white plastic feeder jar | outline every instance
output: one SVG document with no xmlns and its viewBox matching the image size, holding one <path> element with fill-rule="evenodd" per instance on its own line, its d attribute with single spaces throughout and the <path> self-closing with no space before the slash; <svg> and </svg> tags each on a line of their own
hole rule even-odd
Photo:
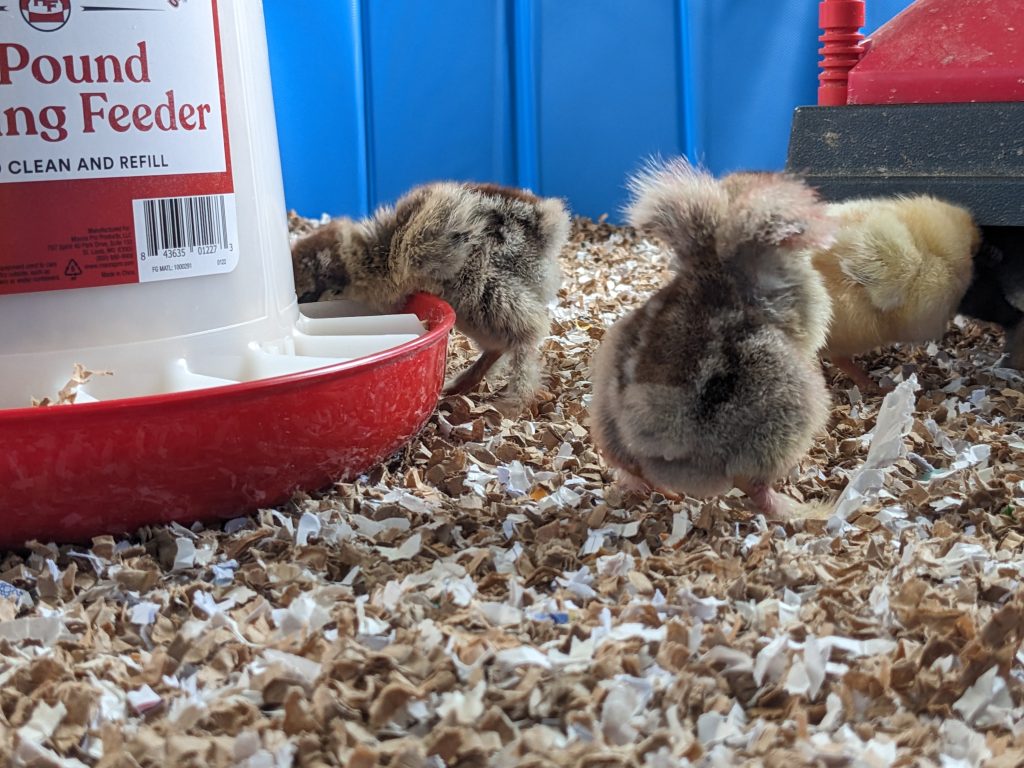
<svg viewBox="0 0 1024 768">
<path fill-rule="evenodd" d="M 275 372 L 243 370 L 249 343 L 285 343 L 299 314 L 293 284 L 262 7 L 257 0 L 150 0 L 125 11 L 86 11 L 80 3 L 42 1 L 38 9 L 55 8 L 54 21 L 34 20 L 13 0 L 0 17 L 0 195 L 4 221 L 0 234 L 0 407 L 25 407 L 33 397 L 52 396 L 67 382 L 75 363 L 114 374 L 92 379 L 79 393 L 82 401 L 178 391 Z M 134 237 L 145 224 L 145 200 L 181 199 L 177 211 L 164 206 L 164 225 L 181 224 L 197 232 L 155 232 L 166 255 L 146 253 L 146 237 Z M 161 224 L 159 203 L 149 206 L 153 226 Z M 45 128 L 58 122 L 56 106 L 65 114 L 61 130 Z M 168 90 L 174 98 L 173 128 L 169 117 Z M 203 129 L 192 110 L 204 109 Z M 35 120 L 35 136 L 26 121 L 30 112 Z M 72 83 L 86 74 L 95 82 Z M 222 354 L 239 357 L 232 365 Z"/>
</svg>

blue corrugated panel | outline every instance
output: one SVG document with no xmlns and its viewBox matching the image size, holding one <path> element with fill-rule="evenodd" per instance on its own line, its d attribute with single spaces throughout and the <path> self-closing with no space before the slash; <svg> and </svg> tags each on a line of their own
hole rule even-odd
<svg viewBox="0 0 1024 768">
<path fill-rule="evenodd" d="M 575 212 L 595 217 L 603 213 L 617 214 L 625 199 L 624 178 L 652 153 L 671 155 L 686 151 L 683 102 L 685 93 L 680 56 L 680 5 L 674 0 L 562 0 L 555 2 L 536 0 L 533 4 L 533 52 L 536 58 L 536 85 L 538 136 L 538 179 L 542 193 L 568 197 Z"/>
<path fill-rule="evenodd" d="M 411 0 L 311 0 L 300 17 L 293 2 L 265 0 L 288 205 L 309 216 L 322 213 L 361 215 L 380 202 L 389 202 L 416 183 L 438 178 L 464 178 L 522 185 L 544 194 L 567 197 L 575 213 L 619 219 L 626 175 L 652 154 L 670 155 L 685 152 L 718 173 L 740 168 L 781 168 L 784 163 L 793 108 L 814 102 L 817 82 L 817 2 L 813 0 Z M 868 0 L 868 31 L 907 6 L 908 0 Z"/>
<path fill-rule="evenodd" d="M 817 83 L 817 3 L 812 1 L 763 3 L 756 0 L 689 0 L 693 70 L 686 77 L 693 90 L 698 159 L 717 173 L 740 169 L 763 169 L 783 167 L 793 111 L 797 105 L 815 103 Z"/>
<path fill-rule="evenodd" d="M 415 183 L 438 178 L 473 179 L 515 183 L 515 154 L 510 75 L 511 60 L 508 4 L 475 0 L 408 1 L 364 3 L 364 35 L 368 64 L 366 76 L 369 101 L 370 193 L 372 203 L 391 201 Z"/>
<path fill-rule="evenodd" d="M 314 13 L 305 8 L 299 13 L 291 0 L 265 0 L 264 4 L 277 123 L 287 205 L 305 215 L 318 216 L 323 212 L 361 216 L 368 210 L 362 52 L 360 29 L 360 0 L 316 0 Z"/>
<path fill-rule="evenodd" d="M 867 0 L 866 5 L 866 17 L 865 32 L 870 33 L 885 23 L 912 3 L 908 0 Z"/>
</svg>

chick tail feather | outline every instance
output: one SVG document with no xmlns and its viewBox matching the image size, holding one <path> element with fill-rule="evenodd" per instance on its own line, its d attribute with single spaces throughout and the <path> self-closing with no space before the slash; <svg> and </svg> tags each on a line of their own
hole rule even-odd
<svg viewBox="0 0 1024 768">
<path fill-rule="evenodd" d="M 631 225 L 653 233 L 673 249 L 679 267 L 714 267 L 771 274 L 777 271 L 777 263 L 770 255 L 781 249 L 787 251 L 826 246 L 832 242 L 834 226 L 814 191 L 799 180 L 775 173 L 735 173 L 719 182 L 707 172 L 694 167 L 684 158 L 676 158 L 666 161 L 652 162 L 628 182 L 633 199 L 626 211 Z"/>
<path fill-rule="evenodd" d="M 662 240 L 673 249 L 679 267 L 685 269 L 690 263 L 717 262 L 716 235 L 728 212 L 729 198 L 724 188 L 710 175 L 696 168 L 683 158 L 677 158 L 663 163 L 653 162 L 629 180 L 628 185 L 633 199 L 626 210 L 628 220 L 634 227 L 648 231 Z"/>
</svg>

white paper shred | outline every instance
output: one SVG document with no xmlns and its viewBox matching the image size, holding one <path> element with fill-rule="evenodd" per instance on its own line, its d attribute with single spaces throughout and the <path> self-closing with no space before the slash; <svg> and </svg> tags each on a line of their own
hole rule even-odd
<svg viewBox="0 0 1024 768">
<path fill-rule="evenodd" d="M 629 554 L 623 552 L 619 552 L 613 555 L 599 557 L 596 562 L 598 575 L 604 578 L 613 577 L 621 577 L 625 576 L 634 569 L 635 563 L 635 559 Z"/>
<path fill-rule="evenodd" d="M 680 511 L 674 513 L 671 533 L 665 543 L 666 546 L 673 547 L 684 540 L 692 529 L 692 523 L 689 516 L 686 512 Z"/>
<path fill-rule="evenodd" d="M 127 693 L 127 699 L 128 703 L 137 714 L 143 714 L 161 705 L 162 699 L 148 684 Z"/>
<path fill-rule="evenodd" d="M 464 725 L 474 725 L 485 712 L 484 697 L 486 690 L 486 682 L 482 680 L 465 693 L 457 691 L 443 693 L 437 709 L 438 715 L 442 718 L 451 717 L 453 722 Z"/>
<path fill-rule="evenodd" d="M 534 484 L 533 471 L 526 467 L 519 461 L 513 461 L 507 465 L 497 466 L 495 476 L 511 496 L 518 496 L 527 495 Z"/>
<path fill-rule="evenodd" d="M 383 503 L 397 503 L 405 509 L 416 514 L 428 514 L 432 511 L 432 507 L 422 499 L 406 491 L 396 489 L 384 495 L 382 499 Z"/>
<path fill-rule="evenodd" d="M 573 509 L 578 507 L 583 499 L 582 495 L 575 492 L 567 486 L 564 485 L 542 499 L 538 504 L 538 511 L 543 512 L 551 509 L 562 508 L 566 508 Z"/>
<path fill-rule="evenodd" d="M 88 768 L 87 764 L 75 758 L 61 756 L 54 751 L 39 744 L 23 738 L 18 745 L 17 750 L 14 755 L 14 766 L 46 766 L 46 768 Z"/>
<path fill-rule="evenodd" d="M 63 720 L 67 712 L 65 705 L 59 701 L 53 708 L 44 701 L 40 701 L 34 708 L 28 722 L 18 730 L 18 735 L 22 740 L 36 744 L 41 744 L 49 739 Z"/>
<path fill-rule="evenodd" d="M 587 600 L 596 597 L 597 593 L 591 586 L 594 580 L 589 568 L 585 566 L 575 571 L 566 572 L 564 576 L 556 577 L 556 582 L 561 586 L 583 600 Z"/>
<path fill-rule="evenodd" d="M 367 601 L 368 597 L 364 595 L 356 598 L 356 607 L 358 623 L 358 630 L 361 635 L 374 636 L 387 634 L 390 630 L 390 624 L 367 614 L 365 610 L 365 605 Z"/>
<path fill-rule="evenodd" d="M 233 534 L 250 526 L 252 522 L 249 516 L 229 519 L 224 525 L 224 532 L 229 535 Z"/>
<path fill-rule="evenodd" d="M 192 538 L 180 537 L 175 540 L 177 548 L 173 565 L 171 570 L 176 571 L 189 569 L 195 566 L 196 554 L 196 547 Z"/>
<path fill-rule="evenodd" d="M 643 704 L 641 694 L 632 686 L 620 683 L 611 686 L 602 704 L 601 715 L 601 727 L 606 740 L 617 746 L 633 743 L 638 738 L 638 731 L 631 723 L 634 716 L 638 714 Z"/>
<path fill-rule="evenodd" d="M 224 613 L 235 605 L 234 600 L 230 599 L 219 602 L 209 593 L 202 590 L 197 590 L 193 595 L 193 605 L 209 617 Z"/>
<path fill-rule="evenodd" d="M 700 715 L 697 720 L 697 737 L 699 742 L 706 747 L 713 745 L 740 734 L 746 722 L 744 714 L 739 705 L 735 704 L 726 716 L 716 712 L 706 712 Z"/>
<path fill-rule="evenodd" d="M 761 685 L 765 680 L 774 681 L 779 679 L 785 670 L 787 658 L 788 636 L 780 635 L 769 642 L 765 647 L 760 650 L 755 658 L 753 677 L 756 684 Z"/>
<path fill-rule="evenodd" d="M 70 639 L 74 636 L 69 632 L 63 619 L 59 616 L 46 616 L 42 617 L 28 617 L 4 621 L 0 621 L 0 638 L 7 639 L 13 643 L 18 644 L 30 641 L 36 642 L 45 647 L 50 647 L 63 639 Z"/>
<path fill-rule="evenodd" d="M 279 635 L 283 637 L 303 631 L 316 632 L 331 621 L 330 613 L 318 603 L 314 597 L 306 592 L 295 597 L 287 608 L 275 609 L 271 611 L 272 620 L 279 630 Z"/>
<path fill-rule="evenodd" d="M 1011 728 L 1013 719 L 1012 714 L 1013 704 L 1006 681 L 998 674 L 998 666 L 993 666 L 980 677 L 953 705 L 953 709 L 959 713 L 965 721 L 977 727 L 985 728 L 1000 725 Z"/>
<path fill-rule="evenodd" d="M 373 520 L 362 515 L 357 514 L 351 516 L 350 520 L 355 529 L 360 535 L 369 539 L 374 539 L 384 532 L 394 529 L 401 531 L 407 531 L 410 527 L 409 521 L 405 518 L 389 518 L 382 520 Z"/>
<path fill-rule="evenodd" d="M 517 607 L 501 602 L 480 601 L 475 603 L 476 608 L 489 624 L 500 627 L 511 626 L 521 624 L 523 619 L 523 611 Z"/>
<path fill-rule="evenodd" d="M 990 552 L 980 545 L 967 542 L 957 542 L 940 558 L 933 557 L 929 552 L 918 550 L 918 559 L 934 577 L 941 579 L 946 579 L 960 574 L 967 565 L 981 565 L 990 561 Z"/>
<path fill-rule="evenodd" d="M 685 589 L 679 591 L 678 596 L 679 601 L 688 608 L 690 614 L 705 622 L 711 621 L 717 616 L 718 610 L 721 606 L 726 605 L 727 601 L 712 597 L 700 598 L 693 594 L 690 590 Z"/>
<path fill-rule="evenodd" d="M 408 560 L 420 552 L 422 537 L 421 533 L 416 533 L 404 541 L 400 546 L 396 548 L 381 546 L 376 547 L 377 551 L 388 560 L 393 561 Z"/>
<path fill-rule="evenodd" d="M 215 586 L 227 586 L 233 582 L 235 572 L 239 566 L 238 562 L 234 560 L 230 560 L 222 563 L 215 563 L 211 565 L 212 577 L 212 581 Z"/>
<path fill-rule="evenodd" d="M 156 603 L 146 601 L 142 601 L 133 606 L 130 613 L 130 621 L 134 624 L 142 626 L 153 624 L 160 610 L 161 606 Z"/>
<path fill-rule="evenodd" d="M 919 388 L 916 375 L 912 375 L 884 397 L 874 428 L 865 438 L 870 440 L 870 447 L 864 463 L 853 473 L 838 500 L 834 511 L 827 524 L 828 530 L 834 534 L 843 530 L 849 517 L 877 494 L 884 484 L 885 476 L 884 470 L 905 454 L 906 450 L 904 439 L 909 433 L 914 423 L 915 394 Z"/>
<path fill-rule="evenodd" d="M 321 521 L 318 516 L 309 512 L 304 512 L 300 518 L 295 535 L 295 541 L 298 546 L 306 546 L 310 537 L 318 536 L 321 530 Z"/>
<path fill-rule="evenodd" d="M 527 646 L 520 646 L 501 650 L 495 654 L 495 662 L 500 665 L 513 667 L 520 666 L 539 666 L 545 669 L 551 668 L 551 662 L 549 658 L 535 648 Z"/>
<path fill-rule="evenodd" d="M 940 760 L 942 768 L 973 768 L 981 765 L 993 755 L 988 747 L 984 735 L 973 730 L 959 720 L 948 719 L 942 722 L 940 729 L 940 734 L 942 741 Z"/>
<path fill-rule="evenodd" d="M 322 665 L 319 663 L 298 655 L 267 647 L 263 652 L 263 658 L 269 662 L 278 664 L 290 672 L 295 674 L 306 683 L 311 685 L 317 680 L 321 673 Z"/>
</svg>

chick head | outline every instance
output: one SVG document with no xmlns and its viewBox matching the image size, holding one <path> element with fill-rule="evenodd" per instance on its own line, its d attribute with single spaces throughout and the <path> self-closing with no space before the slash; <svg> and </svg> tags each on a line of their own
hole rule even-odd
<svg viewBox="0 0 1024 768">
<path fill-rule="evenodd" d="M 296 292 L 301 301 L 314 300 L 327 289 L 341 294 L 349 286 L 353 270 L 358 271 L 358 265 L 366 250 L 366 241 L 362 224 L 347 217 L 342 217 L 322 226 L 306 237 L 297 241 L 292 247 L 293 272 Z"/>
</svg>

